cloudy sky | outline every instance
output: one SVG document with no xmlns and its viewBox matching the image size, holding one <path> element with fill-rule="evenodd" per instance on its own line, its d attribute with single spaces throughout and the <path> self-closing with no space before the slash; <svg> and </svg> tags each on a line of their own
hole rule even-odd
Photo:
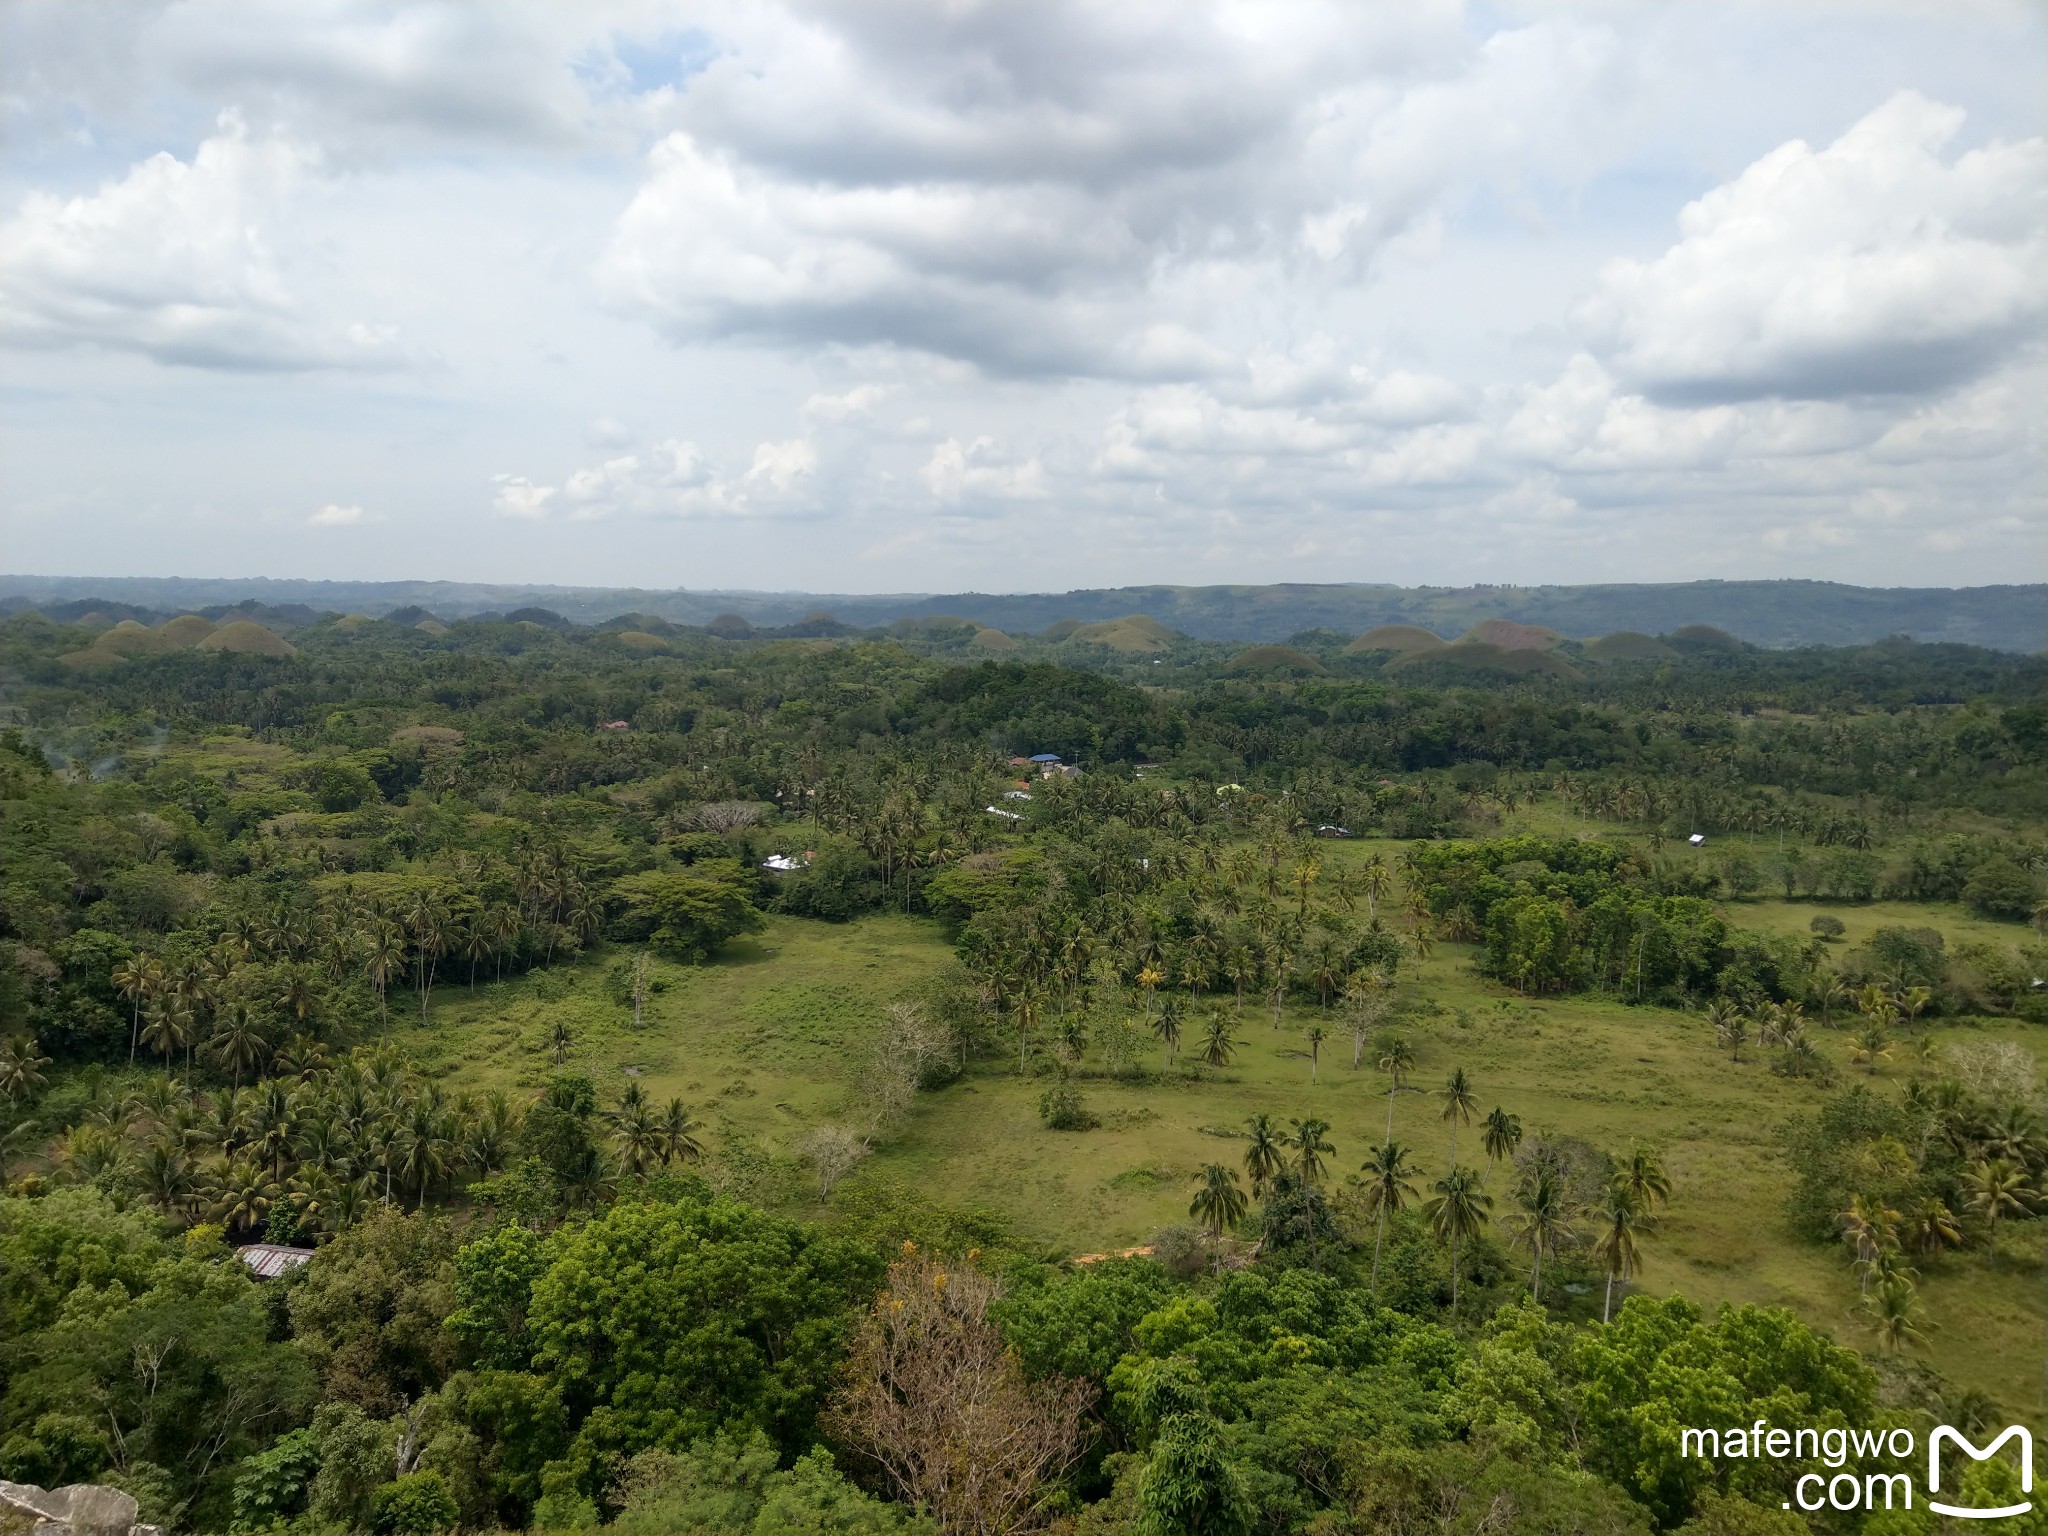
<svg viewBox="0 0 2048 1536">
<path fill-rule="evenodd" d="M 0 13 L 0 568 L 20 573 L 420 577 L 857 591 L 1053 589 L 1141 581 L 1588 581 L 1796 575 L 1914 586 L 2040 579 L 2047 524 L 2043 332 L 2048 289 L 2048 7 L 1963 0 L 1528 5 L 846 0 L 836 3 L 3 0 Z"/>
</svg>

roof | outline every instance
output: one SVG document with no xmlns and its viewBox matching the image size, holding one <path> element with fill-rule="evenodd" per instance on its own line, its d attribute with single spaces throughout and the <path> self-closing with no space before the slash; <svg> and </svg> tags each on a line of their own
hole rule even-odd
<svg viewBox="0 0 2048 1536">
<path fill-rule="evenodd" d="M 1049 753 L 1033 754 L 1028 760 L 1035 763 L 1056 763 L 1062 760 L 1058 754 Z"/>
<path fill-rule="evenodd" d="M 314 1249 L 260 1243 L 246 1246 L 237 1251 L 238 1257 L 258 1278 L 273 1278 L 306 1263 L 314 1254 Z"/>
<path fill-rule="evenodd" d="M 807 859 L 781 854 L 771 854 L 762 864 L 762 868 L 778 872 L 790 872 L 800 870 L 807 866 Z"/>
</svg>

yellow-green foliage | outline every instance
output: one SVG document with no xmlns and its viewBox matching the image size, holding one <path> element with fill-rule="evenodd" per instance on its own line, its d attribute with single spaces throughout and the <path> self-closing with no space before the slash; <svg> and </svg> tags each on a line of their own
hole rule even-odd
<svg viewBox="0 0 2048 1536">
<path fill-rule="evenodd" d="M 667 650 L 667 642 L 658 636 L 641 630 L 623 630 L 615 633 L 613 637 L 619 644 L 633 650 L 646 651 Z"/>
<path fill-rule="evenodd" d="M 1461 672 L 1503 674 L 1513 676 L 1549 675 L 1568 678 L 1578 676 L 1577 671 L 1559 655 L 1545 650 L 1505 648 L 1485 642 L 1461 639 L 1439 650 L 1411 653 L 1389 664 L 1389 671 L 1424 671 L 1434 675 Z"/>
<path fill-rule="evenodd" d="M 971 637 L 969 644 L 975 648 L 995 653 L 1009 652 L 1018 648 L 1018 642 L 1007 634 L 999 630 L 985 627 L 980 629 Z"/>
</svg>

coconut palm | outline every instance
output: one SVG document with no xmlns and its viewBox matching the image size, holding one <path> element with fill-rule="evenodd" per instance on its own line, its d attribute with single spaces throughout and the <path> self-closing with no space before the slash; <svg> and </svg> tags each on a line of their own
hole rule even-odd
<svg viewBox="0 0 2048 1536">
<path fill-rule="evenodd" d="M 1672 1184 L 1656 1152 L 1647 1146 L 1638 1144 L 1616 1170 L 1616 1175 L 1646 1213 L 1669 1202 L 1672 1192 Z"/>
<path fill-rule="evenodd" d="M 159 1137 L 144 1148 L 136 1169 L 136 1180 L 145 1199 L 163 1213 L 173 1216 L 189 1215 L 196 1203 L 199 1191 L 197 1175 L 186 1151 L 171 1137 Z"/>
<path fill-rule="evenodd" d="M 1325 1133 L 1330 1129 L 1329 1122 L 1310 1116 L 1305 1119 L 1290 1119 L 1295 1134 L 1288 1144 L 1293 1153 L 1293 1174 L 1305 1187 L 1313 1189 L 1319 1186 L 1325 1173 L 1325 1157 L 1334 1153 L 1335 1147 L 1325 1139 Z"/>
<path fill-rule="evenodd" d="M 1393 1097 L 1406 1086 L 1406 1075 L 1415 1067 L 1416 1058 L 1412 1046 L 1404 1037 L 1390 1036 L 1383 1039 L 1380 1045 L 1376 1062 L 1377 1069 L 1389 1075 L 1387 1140 L 1392 1141 Z"/>
<path fill-rule="evenodd" d="M 233 1232 L 248 1233 L 261 1229 L 279 1192 L 279 1187 L 259 1163 L 236 1159 L 225 1166 L 212 1193 L 211 1216 Z"/>
<path fill-rule="evenodd" d="M 0 1092 L 11 1102 L 24 1100 L 44 1085 L 45 1079 L 42 1069 L 50 1065 L 51 1059 L 39 1054 L 35 1038 L 16 1038 L 0 1049 Z"/>
<path fill-rule="evenodd" d="M 1532 1257 L 1532 1300 L 1541 1304 L 1541 1272 L 1544 1260 L 1575 1240 L 1577 1212 L 1561 1179 L 1549 1166 L 1541 1166 L 1517 1188 L 1516 1200 L 1520 1213 L 1516 1222 L 1515 1245 L 1526 1249 Z"/>
<path fill-rule="evenodd" d="M 1461 1065 L 1453 1070 L 1438 1095 L 1442 1105 L 1440 1119 L 1450 1126 L 1450 1165 L 1456 1165 L 1456 1135 L 1460 1125 L 1469 1125 L 1477 1105 L 1470 1079 Z"/>
<path fill-rule="evenodd" d="M 661 1124 L 635 1083 L 630 1086 L 636 1093 L 620 1105 L 611 1117 L 614 1137 L 619 1146 L 621 1165 L 635 1177 L 642 1177 L 659 1156 L 661 1147 Z"/>
<path fill-rule="evenodd" d="M 1916 1203 L 1906 1215 L 1903 1235 L 1906 1245 L 1913 1251 L 1924 1256 L 1935 1256 L 1947 1248 L 1960 1246 L 1964 1237 L 1959 1224 L 1946 1204 L 1937 1198 L 1927 1197 Z"/>
<path fill-rule="evenodd" d="M 1212 1012 L 1203 1037 L 1200 1060 L 1213 1069 L 1220 1069 L 1230 1064 L 1235 1048 L 1242 1043 L 1231 1039 L 1228 1022 L 1220 1012 Z"/>
<path fill-rule="evenodd" d="M 1860 1273 L 1860 1289 L 1864 1297 L 1868 1297 L 1871 1280 L 1883 1255 L 1898 1246 L 1898 1212 L 1885 1206 L 1881 1200 L 1856 1193 L 1838 1219 L 1845 1240 L 1852 1248 L 1855 1263 Z"/>
<path fill-rule="evenodd" d="M 1239 1186 L 1236 1173 L 1220 1164 L 1212 1162 L 1203 1166 L 1188 1214 L 1203 1223 L 1214 1242 L 1219 1242 L 1223 1229 L 1236 1227 L 1246 1214 L 1249 1202 Z"/>
<path fill-rule="evenodd" d="M 1271 1182 L 1285 1170 L 1286 1160 L 1282 1140 L 1269 1115 L 1262 1113 L 1249 1118 L 1249 1142 L 1242 1161 L 1255 1198 L 1264 1199 Z"/>
<path fill-rule="evenodd" d="M 1182 1038 L 1182 1028 L 1181 1019 L 1175 1001 L 1170 997 L 1152 1021 L 1153 1032 L 1162 1040 L 1165 1054 L 1163 1070 L 1171 1070 L 1173 1058 Z"/>
<path fill-rule="evenodd" d="M 573 1032 L 567 1022 L 559 1020 L 550 1027 L 548 1044 L 555 1066 L 559 1067 L 564 1064 L 574 1042 Z"/>
<path fill-rule="evenodd" d="M 2000 1156 L 1976 1161 L 1963 1174 L 1959 1182 L 1964 1193 L 1966 1206 L 1995 1225 L 2009 1217 L 2024 1218 L 2034 1213 L 2038 1203 L 2038 1196 L 2023 1168 Z"/>
<path fill-rule="evenodd" d="M 1741 1047 L 1749 1040 L 1750 1020 L 1739 1008 L 1724 1000 L 1718 1000 L 1708 1009 L 1707 1018 L 1713 1028 L 1717 1044 L 1730 1050 L 1731 1060 L 1739 1063 Z"/>
<path fill-rule="evenodd" d="M 1599 1224 L 1593 1250 L 1605 1270 L 1606 1286 L 1602 1318 L 1604 1324 L 1610 1320 L 1614 1286 L 1617 1278 L 1625 1284 L 1639 1268 L 1638 1234 L 1654 1232 L 1655 1223 L 1627 1180 L 1617 1177 L 1608 1184 L 1594 1213 Z"/>
<path fill-rule="evenodd" d="M 1437 1239 L 1450 1247 L 1453 1288 L 1452 1307 L 1456 1310 L 1460 1280 L 1458 1261 L 1460 1246 L 1481 1234 L 1489 1219 L 1493 1199 L 1483 1191 L 1480 1175 L 1474 1170 L 1456 1166 L 1433 1186 L 1435 1193 L 1422 1208 Z"/>
<path fill-rule="evenodd" d="M 1908 1346 L 1926 1347 L 1930 1325 L 1926 1325 L 1913 1283 L 1905 1276 L 1893 1276 L 1882 1281 L 1865 1296 L 1863 1303 L 1881 1347 L 1894 1353 Z"/>
<path fill-rule="evenodd" d="M 1865 1026 L 1851 1037 L 1851 1059 L 1865 1067 L 1874 1076 L 1880 1061 L 1890 1059 L 1891 1053 L 1889 1037 L 1884 1023 L 1872 1017 Z"/>
<path fill-rule="evenodd" d="M 1499 1162 L 1511 1157 L 1523 1138 L 1523 1132 L 1518 1117 L 1497 1106 L 1486 1118 L 1482 1127 L 1482 1147 L 1490 1162 Z"/>
<path fill-rule="evenodd" d="M 1373 1291 L 1377 1295 L 1377 1279 L 1388 1217 L 1403 1210 L 1416 1191 L 1409 1181 L 1419 1171 L 1407 1162 L 1407 1149 L 1390 1140 L 1376 1148 L 1362 1166 L 1364 1199 L 1368 1210 L 1376 1218 L 1376 1235 L 1372 1279 Z"/>
<path fill-rule="evenodd" d="M 358 939 L 364 970 L 378 997 L 381 1029 L 388 1034 L 387 994 L 389 983 L 403 968 L 405 957 L 405 933 L 398 923 L 376 912 L 359 932 Z"/>
<path fill-rule="evenodd" d="M 131 1001 L 131 1038 L 129 1064 L 134 1064 L 139 1036 L 143 1002 L 153 993 L 158 969 L 154 961 L 146 955 L 138 954 L 117 964 L 111 971 L 110 980 L 119 993 Z"/>
<path fill-rule="evenodd" d="M 1319 1025 L 1310 1025 L 1305 1034 L 1311 1060 L 1311 1079 L 1313 1084 L 1317 1079 L 1320 1047 L 1327 1037 L 1327 1032 Z"/>
<path fill-rule="evenodd" d="M 216 1015 L 206 1050 L 216 1062 L 230 1070 L 232 1084 L 238 1089 L 241 1075 L 255 1067 L 262 1057 L 267 1043 L 260 1020 L 247 1003 L 236 998 L 223 1006 Z"/>
<path fill-rule="evenodd" d="M 662 1112 L 659 1123 L 660 1133 L 659 1150 L 662 1163 L 666 1166 L 673 1162 L 687 1163 L 697 1161 L 704 1153 L 696 1134 L 700 1128 L 690 1115 L 682 1099 L 676 1096 L 670 1100 Z"/>
</svg>

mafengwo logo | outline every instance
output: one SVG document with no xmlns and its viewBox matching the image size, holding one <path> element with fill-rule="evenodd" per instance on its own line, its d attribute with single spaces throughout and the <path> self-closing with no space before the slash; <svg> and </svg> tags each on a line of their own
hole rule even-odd
<svg viewBox="0 0 2048 1536">
<path fill-rule="evenodd" d="M 1994 1508 L 1981 1508 L 1953 1505 L 1937 1501 L 1931 1496 L 1940 1493 L 1941 1450 L 1944 1442 L 1952 1442 L 1969 1457 L 1980 1462 L 1988 1459 L 2009 1441 L 2018 1438 L 2020 1453 L 2021 1491 L 2030 1495 L 2032 1488 L 2032 1441 L 2030 1431 L 2022 1426 L 2010 1426 L 1982 1450 L 1958 1431 L 1943 1424 L 1931 1433 L 1928 1444 L 1928 1476 L 1929 1508 L 1936 1513 L 1958 1518 L 1993 1519 L 2022 1515 L 2032 1511 L 2031 1501 Z"/>
<path fill-rule="evenodd" d="M 1806 1471 L 1796 1478 L 1783 1508 L 1812 1512 L 1830 1509 L 1840 1512 L 1911 1509 L 1916 1505 L 1914 1480 L 1909 1470 L 1874 1470 L 1886 1461 L 1916 1468 L 1916 1435 L 1904 1427 L 1873 1431 L 1842 1428 L 1788 1430 L 1758 1419 L 1751 1427 L 1680 1431 L 1680 1455 L 1726 1463 L 1737 1460 L 1820 1463 L 1827 1471 Z M 1934 1429 L 1927 1441 L 1926 1509 L 1959 1520 L 1997 1520 L 2031 1513 L 2031 1499 L 1994 1506 L 1941 1501 L 1943 1450 L 1951 1446 L 1975 1463 L 1988 1462 L 2016 1440 L 2020 1493 L 2032 1495 L 2033 1445 L 2029 1429 L 2010 1425 L 1982 1448 L 1960 1431 L 1945 1424 Z M 1964 1466 L 1955 1466 L 1952 1484 L 1963 1481 Z"/>
</svg>

